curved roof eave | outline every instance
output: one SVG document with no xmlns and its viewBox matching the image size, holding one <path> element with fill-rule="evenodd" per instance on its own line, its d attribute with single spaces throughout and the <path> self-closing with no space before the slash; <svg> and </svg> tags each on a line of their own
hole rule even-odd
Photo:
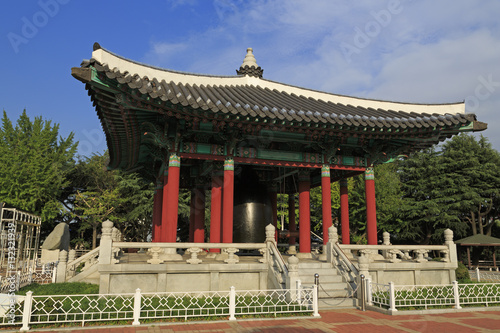
<svg viewBox="0 0 500 333">
<path fill-rule="evenodd" d="M 461 114 L 465 113 L 465 102 L 442 104 L 420 104 L 375 100 L 340 95 L 293 86 L 256 77 L 246 76 L 222 76 L 206 75 L 187 73 L 169 70 L 142 64 L 138 62 L 124 58 L 98 46 L 94 50 L 91 57 L 103 65 L 108 65 L 109 68 L 118 70 L 123 73 L 127 72 L 133 75 L 137 74 L 140 78 L 147 77 L 151 80 L 155 78 L 159 81 L 172 82 L 192 85 L 219 86 L 243 86 L 248 85 L 260 87 L 314 99 L 357 107 L 421 113 L 436 114 Z"/>
</svg>

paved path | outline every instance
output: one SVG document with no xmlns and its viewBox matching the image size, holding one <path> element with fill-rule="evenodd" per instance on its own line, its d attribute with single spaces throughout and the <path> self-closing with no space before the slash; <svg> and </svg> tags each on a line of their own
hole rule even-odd
<svg viewBox="0 0 500 333">
<path fill-rule="evenodd" d="M 112 327 L 72 329 L 58 329 L 52 330 L 64 333 L 156 333 L 194 332 L 205 333 L 245 332 L 260 333 L 281 332 L 286 333 L 309 332 L 329 332 L 370 333 L 381 332 L 385 333 L 402 332 L 437 332 L 442 333 L 451 332 L 455 333 L 466 332 L 500 332 L 500 311 L 483 311 L 425 315 L 400 315 L 392 316 L 370 311 L 363 312 L 355 309 L 345 309 L 341 310 L 334 310 L 320 311 L 321 318 L 312 318 L 302 319 L 292 318 L 257 320 L 245 320 L 212 322 L 180 323 L 133 326 Z M 29 332 L 42 332 L 42 330 L 33 330 Z"/>
</svg>

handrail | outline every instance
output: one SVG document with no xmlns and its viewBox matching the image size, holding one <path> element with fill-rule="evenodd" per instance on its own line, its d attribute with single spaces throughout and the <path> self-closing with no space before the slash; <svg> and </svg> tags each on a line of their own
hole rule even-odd
<svg viewBox="0 0 500 333">
<path fill-rule="evenodd" d="M 266 245 L 263 243 L 177 243 L 143 242 L 113 242 L 113 247 L 118 248 L 153 248 L 157 247 L 164 248 L 202 248 L 206 249 L 219 248 L 227 248 L 250 249 L 257 249 L 264 248 Z"/>
<path fill-rule="evenodd" d="M 288 275 L 288 268 L 281 254 L 276 245 L 276 243 L 272 242 L 268 242 L 268 244 L 273 252 L 276 256 L 276 261 L 279 267 L 279 269 L 287 275 Z"/>
<path fill-rule="evenodd" d="M 345 249 L 352 250 L 364 250 L 368 249 L 379 250 L 393 250 L 391 249 L 408 250 L 422 249 L 429 250 L 441 250 L 448 249 L 448 245 L 373 245 L 351 244 L 339 244 L 340 247 Z"/>
<path fill-rule="evenodd" d="M 312 231 L 310 231 L 311 234 L 318 238 L 322 241 L 323 241 L 323 237 L 322 237 L 318 235 Z"/>
<path fill-rule="evenodd" d="M 72 261 L 67 263 L 67 271 L 71 270 L 70 269 L 70 267 L 74 267 L 74 266 L 79 264 L 87 260 L 88 259 L 95 257 L 96 253 L 98 256 L 100 248 L 101 247 L 96 247 L 96 248 L 90 251 L 84 255 Z"/>
<path fill-rule="evenodd" d="M 344 263 L 349 267 L 346 267 L 355 274 L 358 275 L 359 273 L 358 269 L 357 268 L 347 256 L 343 251 L 338 242 L 337 242 L 333 244 L 333 248 L 331 249 L 335 249 L 337 253 L 341 258 Z"/>
</svg>

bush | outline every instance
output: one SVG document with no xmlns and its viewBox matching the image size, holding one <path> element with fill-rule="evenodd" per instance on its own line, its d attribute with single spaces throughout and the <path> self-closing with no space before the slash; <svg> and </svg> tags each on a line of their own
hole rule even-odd
<svg viewBox="0 0 500 333">
<path fill-rule="evenodd" d="M 470 276 L 469 272 L 467 268 L 463 263 L 459 262 L 458 264 L 458 268 L 456 270 L 456 278 L 459 283 L 464 283 L 471 282 Z"/>
<path fill-rule="evenodd" d="M 40 284 L 34 283 L 24 287 L 19 290 L 18 295 L 25 295 L 28 291 L 32 291 L 34 295 L 62 295 L 85 294 L 99 294 L 99 286 L 94 284 L 81 282 L 67 282 L 63 283 Z"/>
</svg>

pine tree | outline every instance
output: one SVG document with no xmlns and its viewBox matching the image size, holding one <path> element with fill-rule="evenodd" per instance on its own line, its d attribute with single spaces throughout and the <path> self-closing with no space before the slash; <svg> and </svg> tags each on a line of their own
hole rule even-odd
<svg viewBox="0 0 500 333">
<path fill-rule="evenodd" d="M 68 184 L 67 176 L 74 166 L 74 160 L 77 144 L 73 142 L 74 134 L 70 133 L 67 138 L 59 137 L 59 125 L 38 117 L 31 121 L 24 110 L 14 127 L 4 110 L 0 132 L 0 200 L 16 208 L 40 215 L 47 229 L 51 229 L 52 222 L 63 214 L 64 208 L 60 201 L 63 190 Z"/>
</svg>

